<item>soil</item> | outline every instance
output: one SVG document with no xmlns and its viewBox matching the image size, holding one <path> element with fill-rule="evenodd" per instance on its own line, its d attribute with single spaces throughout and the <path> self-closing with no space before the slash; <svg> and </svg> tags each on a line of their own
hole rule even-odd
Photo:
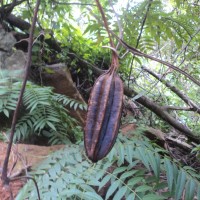
<svg viewBox="0 0 200 200">
<path fill-rule="evenodd" d="M 26 170 L 30 170 L 32 168 L 36 166 L 43 160 L 48 157 L 49 154 L 60 149 L 64 147 L 64 145 L 45 146 L 41 146 L 26 144 L 16 144 L 18 145 L 13 145 L 9 161 L 8 174 L 9 177 L 18 177 L 24 175 L 25 175 Z M 1 180 L 0 183 L 0 200 L 10 200 L 11 194 L 12 194 L 14 198 L 16 197 L 19 191 L 23 186 L 26 182 L 26 180 L 24 179 L 21 179 L 17 180 L 11 181 L 9 186 L 3 186 Z M 0 177 L 1 175 L 2 169 L 7 147 L 7 143 L 0 142 Z"/>
</svg>

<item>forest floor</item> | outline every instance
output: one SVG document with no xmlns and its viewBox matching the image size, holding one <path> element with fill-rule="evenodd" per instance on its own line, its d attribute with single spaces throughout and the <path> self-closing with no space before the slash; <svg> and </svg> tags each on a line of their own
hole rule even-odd
<svg viewBox="0 0 200 200">
<path fill-rule="evenodd" d="M 25 175 L 27 171 L 30 171 L 30 169 L 35 167 L 36 166 L 43 160 L 48 157 L 49 154 L 60 149 L 64 147 L 64 145 L 45 146 L 41 146 L 26 144 L 16 144 L 18 145 L 13 145 L 11 153 L 9 162 L 8 175 L 12 177 L 17 177 Z M 10 187 L 3 187 L 1 183 L 0 184 L 0 200 L 10 200 L 11 191 L 12 192 L 14 199 L 18 193 L 18 192 L 26 182 L 26 180 L 24 179 L 17 179 L 19 180 L 11 181 L 10 183 Z M 5 158 L 7 146 L 7 143 L 0 142 L 0 175 L 1 175 L 3 164 Z"/>
<path fill-rule="evenodd" d="M 23 176 L 27 173 L 26 172 L 37 166 L 41 161 L 48 157 L 49 154 L 58 150 L 64 147 L 65 145 L 43 146 L 34 145 L 26 144 L 18 144 L 12 146 L 12 149 L 9 162 L 8 175 L 12 177 L 16 177 Z M 0 182 L 0 200 L 10 200 L 11 191 L 14 198 L 16 197 L 19 191 L 23 186 L 26 183 L 27 179 L 17 179 L 19 180 L 11 181 L 9 187 L 2 186 L 1 181 Z M 0 141 L 0 177 L 2 171 L 4 159 L 5 159 L 6 151 L 7 147 L 7 143 L 6 143 Z M 126 126 L 122 128 L 122 133 L 125 134 L 129 131 L 136 129 L 134 124 L 132 125 Z"/>
<path fill-rule="evenodd" d="M 8 176 L 12 178 L 17 178 L 26 175 L 30 171 L 36 167 L 39 163 L 45 159 L 52 153 L 65 147 L 65 145 L 43 146 L 34 145 L 26 144 L 18 144 L 12 146 L 12 149 L 9 162 L 8 172 Z M 181 146 L 175 145 L 175 143 L 171 143 L 166 141 L 164 136 L 159 138 L 165 141 L 161 141 L 166 145 L 161 145 L 160 141 L 157 145 L 167 146 L 167 150 L 170 152 L 170 156 L 178 161 L 184 165 L 194 167 L 199 173 L 200 169 L 200 162 L 192 152 L 192 154 L 186 149 Z M 0 200 L 10 200 L 11 191 L 15 199 L 19 191 L 23 186 L 27 180 L 23 179 L 19 179 L 10 182 L 10 187 L 2 187 L 0 179 Z M 3 163 L 6 155 L 7 143 L 1 142 L 0 140 L 0 177 L 2 171 Z M 129 124 L 121 127 L 121 133 L 125 135 L 133 131 L 137 128 L 135 124 Z M 155 133 L 155 128 L 154 131 L 150 129 L 153 134 Z M 149 134 L 149 132 L 146 133 Z"/>
</svg>

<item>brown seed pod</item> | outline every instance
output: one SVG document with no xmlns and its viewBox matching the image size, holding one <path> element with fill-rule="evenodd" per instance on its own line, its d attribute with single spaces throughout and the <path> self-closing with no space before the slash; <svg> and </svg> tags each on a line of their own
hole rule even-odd
<svg viewBox="0 0 200 200">
<path fill-rule="evenodd" d="M 116 73 L 112 69 L 99 77 L 96 81 L 94 85 L 90 96 L 87 115 L 86 123 L 84 133 L 84 141 L 87 155 L 92 162 L 96 162 L 106 156 L 114 145 L 117 136 L 120 123 L 121 113 L 122 109 L 123 87 L 122 81 Z"/>
</svg>

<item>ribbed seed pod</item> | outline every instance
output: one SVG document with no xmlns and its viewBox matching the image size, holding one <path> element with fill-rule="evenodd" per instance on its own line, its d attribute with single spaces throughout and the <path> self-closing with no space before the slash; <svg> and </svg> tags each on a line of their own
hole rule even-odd
<svg viewBox="0 0 200 200">
<path fill-rule="evenodd" d="M 89 101 L 87 116 L 84 134 L 84 141 L 87 155 L 92 162 L 96 162 L 106 156 L 114 145 L 117 136 L 120 123 L 121 113 L 122 109 L 123 87 L 122 81 L 117 74 L 113 71 L 109 71 L 105 73 L 98 78 L 95 83 L 92 90 Z"/>
</svg>

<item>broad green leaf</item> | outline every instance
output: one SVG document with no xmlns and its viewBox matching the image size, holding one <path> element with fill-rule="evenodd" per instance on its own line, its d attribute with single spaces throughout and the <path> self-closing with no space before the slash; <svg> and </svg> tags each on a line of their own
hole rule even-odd
<svg viewBox="0 0 200 200">
<path fill-rule="evenodd" d="M 75 183 L 80 186 L 83 190 L 84 191 L 91 192 L 92 193 L 96 193 L 94 189 L 94 188 L 89 185 L 85 184 L 85 181 L 81 179 L 78 179 L 81 181 Z M 75 180 L 77 179 L 76 177 Z"/>
<path fill-rule="evenodd" d="M 75 103 L 74 106 L 74 110 L 76 110 L 79 104 L 80 103 Z"/>
</svg>

